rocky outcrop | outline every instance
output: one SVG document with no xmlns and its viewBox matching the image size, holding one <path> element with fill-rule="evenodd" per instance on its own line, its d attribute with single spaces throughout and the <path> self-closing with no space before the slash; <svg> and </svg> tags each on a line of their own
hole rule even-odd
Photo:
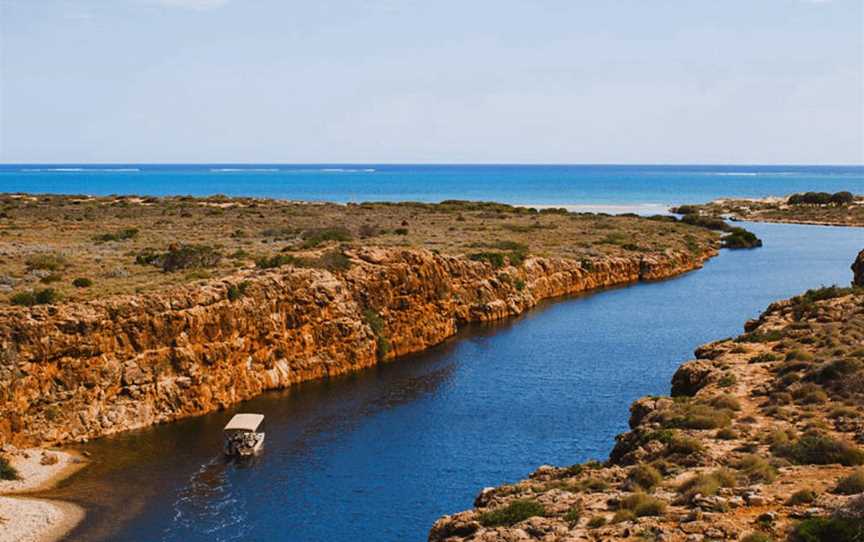
<svg viewBox="0 0 864 542">
<path fill-rule="evenodd" d="M 0 441 L 24 445 L 77 441 L 212 411 L 250 398 L 266 390 L 286 387 L 296 383 L 348 373 L 440 343 L 467 322 L 494 320 L 522 313 L 543 299 L 642 280 L 662 279 L 697 268 L 712 254 L 673 253 L 582 261 L 553 258 L 530 258 L 520 266 L 495 269 L 487 263 L 422 250 L 366 248 L 349 250 L 351 269 L 338 272 L 288 267 L 268 271 L 246 270 L 227 278 L 157 293 L 113 297 L 98 301 L 0 310 Z"/>
<path fill-rule="evenodd" d="M 854 286 L 860 286 L 864 287 L 864 249 L 858 255 L 856 259 L 853 263 L 851 267 L 853 274 L 853 282 L 852 282 Z"/>
<path fill-rule="evenodd" d="M 774 303 L 757 320 L 749 321 L 744 335 L 698 347 L 697 359 L 683 364 L 672 379 L 673 397 L 644 397 L 632 403 L 628 431 L 617 436 L 608 460 L 559 467 L 541 466 L 524 481 L 481 490 L 472 509 L 439 518 L 429 531 L 429 542 L 476 542 L 618 540 L 700 541 L 705 540 L 853 540 L 864 524 L 864 447 L 864 424 L 860 421 L 864 396 L 864 368 L 861 333 L 864 328 L 864 294 L 849 289 L 825 288 L 810 295 Z"/>
</svg>

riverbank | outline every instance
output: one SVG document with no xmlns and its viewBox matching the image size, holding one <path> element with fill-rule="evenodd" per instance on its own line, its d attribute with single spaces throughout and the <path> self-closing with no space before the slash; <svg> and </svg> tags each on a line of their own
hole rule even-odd
<svg viewBox="0 0 864 542">
<path fill-rule="evenodd" d="M 6 445 L 2 455 L 16 471 L 20 479 L 12 480 L 0 480 L 0 542 L 53 542 L 61 539 L 83 520 L 85 513 L 82 507 L 64 501 L 41 499 L 31 495 L 51 488 L 84 466 L 83 458 L 69 452 L 38 449 L 17 449 Z"/>
<path fill-rule="evenodd" d="M 826 288 L 771 305 L 758 319 L 747 323 L 744 335 L 698 347 L 695 360 L 682 365 L 672 379 L 672 397 L 645 397 L 631 405 L 630 431 L 619 436 L 608 461 L 561 467 L 542 466 L 523 482 L 481 490 L 472 510 L 441 518 L 430 531 L 430 541 L 584 540 L 588 539 L 739 540 L 763 541 L 785 538 L 790 532 L 809 533 L 807 540 L 846 540 L 841 533 L 858 530 L 864 520 L 864 499 L 854 496 L 864 491 L 864 449 L 864 429 L 860 417 L 864 396 L 859 384 L 864 374 L 860 337 L 864 326 L 864 293 L 848 289 Z"/>
</svg>

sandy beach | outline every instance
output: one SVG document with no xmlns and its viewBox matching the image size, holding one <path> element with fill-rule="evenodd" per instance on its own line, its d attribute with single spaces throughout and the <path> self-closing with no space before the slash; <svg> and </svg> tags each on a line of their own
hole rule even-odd
<svg viewBox="0 0 864 542">
<path fill-rule="evenodd" d="M 75 527 L 84 517 L 84 511 L 81 507 L 67 502 L 33 498 L 28 495 L 50 488 L 84 466 L 85 462 L 79 456 L 66 452 L 37 449 L 8 449 L 4 450 L 4 455 L 20 475 L 20 480 L 0 481 L 0 542 L 52 542 L 60 539 Z"/>
</svg>

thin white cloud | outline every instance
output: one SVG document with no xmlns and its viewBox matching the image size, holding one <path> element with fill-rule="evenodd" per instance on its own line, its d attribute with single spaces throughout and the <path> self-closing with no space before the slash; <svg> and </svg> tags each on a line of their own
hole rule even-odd
<svg viewBox="0 0 864 542">
<path fill-rule="evenodd" d="M 156 0 L 161 5 L 167 7 L 201 11 L 219 8 L 227 4 L 229 0 Z"/>
</svg>

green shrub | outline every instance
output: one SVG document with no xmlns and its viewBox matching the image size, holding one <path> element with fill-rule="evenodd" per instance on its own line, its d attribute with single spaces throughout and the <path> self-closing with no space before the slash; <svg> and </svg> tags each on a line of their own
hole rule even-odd
<svg viewBox="0 0 864 542">
<path fill-rule="evenodd" d="M 605 491 L 609 488 L 609 484 L 604 480 L 597 478 L 591 477 L 584 479 L 579 482 L 579 487 L 582 491 L 595 492 L 600 492 Z"/>
<path fill-rule="evenodd" d="M 833 492 L 837 494 L 848 495 L 856 494 L 864 492 L 864 469 L 859 468 L 849 475 L 840 479 Z"/>
<path fill-rule="evenodd" d="M 736 476 L 734 472 L 728 469 L 718 469 L 712 472 L 700 474 L 694 476 L 683 483 L 678 488 L 678 493 L 688 502 L 697 495 L 710 496 L 716 495 L 721 487 L 735 487 L 737 484 Z"/>
<path fill-rule="evenodd" d="M 385 324 L 379 313 L 370 308 L 366 308 L 363 312 L 364 321 L 369 325 L 376 339 L 376 353 L 379 360 L 383 360 L 389 352 L 391 347 L 389 339 L 385 334 Z"/>
<path fill-rule="evenodd" d="M 815 501 L 818 495 L 811 489 L 803 489 L 794 493 L 787 501 L 787 505 L 794 505 L 811 503 Z"/>
<path fill-rule="evenodd" d="M 722 440 L 733 440 L 739 437 L 738 433 L 734 430 L 730 428 L 723 428 L 719 429 L 715 435 L 715 438 Z"/>
<path fill-rule="evenodd" d="M 759 343 L 772 342 L 781 340 L 784 336 L 783 332 L 779 330 L 772 330 L 764 333 L 756 332 L 747 333 L 737 338 L 735 342 L 754 343 Z"/>
<path fill-rule="evenodd" d="M 790 538 L 791 542 L 860 542 L 864 536 L 864 526 L 860 519 L 834 517 L 832 518 L 814 518 L 806 519 L 796 526 Z"/>
<path fill-rule="evenodd" d="M 628 480 L 633 484 L 641 488 L 646 491 L 650 491 L 656 486 L 662 482 L 663 478 L 662 474 L 655 468 L 652 465 L 643 463 L 636 466 L 631 469 L 628 475 Z"/>
<path fill-rule="evenodd" d="M 772 452 L 779 456 L 784 457 L 797 464 L 830 464 L 837 463 L 847 466 L 854 466 L 864 464 L 864 452 L 855 446 L 847 442 L 834 439 L 826 435 L 811 433 L 803 436 L 799 439 L 785 444 L 779 444 L 772 446 Z"/>
<path fill-rule="evenodd" d="M 816 381 L 823 384 L 840 380 L 861 370 L 862 366 L 862 362 L 856 359 L 839 359 L 823 365 L 818 368 L 812 378 Z"/>
<path fill-rule="evenodd" d="M 244 296 L 250 284 L 250 281 L 242 281 L 239 283 L 230 285 L 227 290 L 226 295 L 229 301 L 234 301 L 238 300 Z"/>
<path fill-rule="evenodd" d="M 635 520 L 637 516 L 632 510 L 624 509 L 619 509 L 613 516 L 611 523 L 615 524 Z"/>
<path fill-rule="evenodd" d="M 809 352 L 803 351 L 799 349 L 793 349 L 787 353 L 785 357 L 786 361 L 793 361 L 797 360 L 804 361 L 813 361 L 813 356 Z M 804 368 L 808 365 L 802 364 L 798 367 Z"/>
<path fill-rule="evenodd" d="M 758 531 L 749 534 L 742 538 L 740 542 L 773 542 L 772 537 L 767 534 Z"/>
<path fill-rule="evenodd" d="M 350 259 L 340 250 L 331 250 L 324 253 L 315 261 L 313 261 L 311 266 L 318 267 L 332 271 L 344 271 L 350 269 L 351 265 Z"/>
<path fill-rule="evenodd" d="M 53 289 L 48 288 L 34 291 L 20 292 L 11 296 L 10 301 L 12 304 L 22 306 L 30 306 L 46 304 L 52 304 L 60 300 L 60 295 Z"/>
<path fill-rule="evenodd" d="M 68 265 L 67 260 L 62 256 L 58 254 L 40 254 L 29 257 L 25 260 L 26 268 L 34 270 L 60 271 Z"/>
<path fill-rule="evenodd" d="M 397 228 L 393 230 L 396 235 L 401 235 L 403 236 L 408 235 L 409 231 L 407 228 Z"/>
<path fill-rule="evenodd" d="M 604 526 L 607 522 L 605 516 L 594 516 L 587 522 L 587 527 L 593 529 L 598 528 Z"/>
<path fill-rule="evenodd" d="M 731 411 L 740 411 L 741 407 L 740 400 L 735 396 L 731 394 L 721 394 L 710 399 L 709 404 L 714 407 L 719 409 L 723 409 Z"/>
<path fill-rule="evenodd" d="M 568 523 L 571 528 L 577 525 L 581 517 L 581 509 L 578 507 L 573 507 L 565 513 L 563 517 L 564 521 Z"/>
<path fill-rule="evenodd" d="M 770 352 L 766 352 L 755 356 L 748 361 L 751 363 L 765 363 L 777 361 L 781 358 L 779 356 Z"/>
<path fill-rule="evenodd" d="M 699 453 L 701 453 L 704 449 L 701 443 L 696 439 L 688 436 L 674 435 L 667 445 L 666 452 L 669 455 L 683 455 L 687 456 Z"/>
<path fill-rule="evenodd" d="M 517 291 L 523 291 L 526 285 L 525 281 L 521 279 L 517 278 L 514 282 L 514 287 L 515 287 Z"/>
<path fill-rule="evenodd" d="M 478 518 L 480 523 L 486 527 L 507 526 L 512 526 L 531 517 L 542 516 L 546 515 L 545 507 L 540 503 L 531 499 L 517 499 L 502 507 L 482 513 Z"/>
<path fill-rule="evenodd" d="M 762 241 L 754 234 L 742 228 L 731 228 L 728 234 L 721 239 L 721 245 L 723 248 L 734 249 L 749 249 L 763 246 L 762 245 Z"/>
<path fill-rule="evenodd" d="M 343 227 L 333 227 L 331 228 L 321 228 L 306 230 L 301 235 L 303 242 L 302 246 L 307 249 L 316 247 L 325 242 L 331 241 L 344 242 L 350 241 L 352 238 L 350 231 Z"/>
<path fill-rule="evenodd" d="M 135 228 L 130 228 L 128 229 L 124 229 L 116 232 L 106 233 L 94 236 L 93 240 L 99 242 L 118 241 L 122 241 L 134 238 L 139 234 L 139 230 Z"/>
<path fill-rule="evenodd" d="M 191 245 L 173 245 L 169 247 L 167 252 L 162 255 L 161 265 L 163 272 L 173 272 L 184 269 L 198 269 L 215 267 L 220 261 L 222 256 L 220 252 L 211 246 L 189 244 Z"/>
<path fill-rule="evenodd" d="M 661 422 L 664 427 L 669 428 L 704 429 L 714 429 L 727 426 L 731 423 L 732 416 L 728 410 L 697 403 L 686 403 L 677 405 L 668 412 L 661 414 Z"/>
<path fill-rule="evenodd" d="M 856 408 L 845 406 L 839 406 L 832 409 L 828 415 L 828 417 L 832 419 L 845 418 L 854 418 L 859 416 L 859 412 Z"/>
<path fill-rule="evenodd" d="M 723 220 L 719 218 L 704 216 L 694 213 L 687 213 L 682 217 L 681 222 L 692 225 L 716 231 L 730 231 L 732 228 Z"/>
<path fill-rule="evenodd" d="M 92 286 L 94 282 L 90 279 L 85 277 L 80 277 L 72 280 L 72 285 L 77 288 L 87 288 Z"/>
<path fill-rule="evenodd" d="M 828 397 L 824 390 L 819 385 L 812 383 L 806 383 L 797 388 L 792 391 L 792 395 L 796 402 L 800 404 L 820 404 L 827 401 Z"/>
<path fill-rule="evenodd" d="M 737 465 L 738 469 L 747 479 L 751 483 L 761 482 L 770 483 L 776 479 L 777 471 L 773 466 L 760 456 L 756 455 L 749 455 L 742 458 Z"/>
<path fill-rule="evenodd" d="M 40 279 L 40 283 L 47 284 L 58 282 L 62 280 L 62 275 L 58 273 L 52 273 L 46 276 L 45 276 Z"/>
<path fill-rule="evenodd" d="M 11 465 L 6 457 L 0 456 L 0 480 L 19 480 L 20 476 L 17 470 Z"/>
<path fill-rule="evenodd" d="M 256 259 L 256 267 L 260 269 L 271 269 L 280 267 L 284 265 L 293 264 L 297 263 L 297 258 L 293 256 L 284 254 L 278 254 L 270 257 L 264 257 Z"/>
<path fill-rule="evenodd" d="M 788 205 L 814 205 L 821 206 L 830 205 L 839 206 L 848 205 L 854 202 L 855 198 L 853 194 L 847 191 L 842 191 L 832 194 L 825 192 L 809 192 L 794 194 L 787 199 Z"/>
<path fill-rule="evenodd" d="M 505 258 L 503 253 L 493 252 L 481 252 L 477 253 L 468 254 L 468 259 L 475 261 L 484 261 L 490 264 L 493 268 L 497 269 L 503 267 L 505 264 Z"/>
<path fill-rule="evenodd" d="M 737 377 L 733 374 L 729 373 L 725 373 L 718 381 L 718 387 L 725 388 L 733 386 L 737 383 Z"/>
<path fill-rule="evenodd" d="M 634 515 L 638 517 L 647 516 L 662 516 L 665 512 L 666 504 L 663 500 L 641 493 L 635 493 L 622 499 L 620 503 L 620 508 L 632 511 Z"/>
</svg>

